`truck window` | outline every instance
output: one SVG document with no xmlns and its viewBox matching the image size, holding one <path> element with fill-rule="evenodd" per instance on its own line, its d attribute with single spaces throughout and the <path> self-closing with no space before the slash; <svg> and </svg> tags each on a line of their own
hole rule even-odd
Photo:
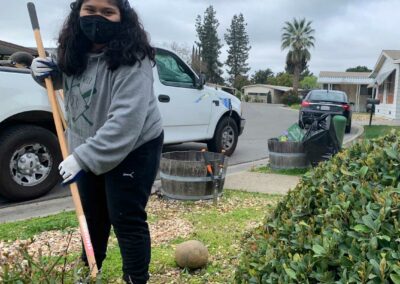
<svg viewBox="0 0 400 284">
<path fill-rule="evenodd" d="M 160 50 L 159 49 L 156 55 L 156 60 L 157 68 L 160 80 L 163 84 L 171 86 L 183 87 L 190 88 L 194 88 L 194 81 L 193 74 L 187 66 L 178 58 L 167 52 Z"/>
</svg>

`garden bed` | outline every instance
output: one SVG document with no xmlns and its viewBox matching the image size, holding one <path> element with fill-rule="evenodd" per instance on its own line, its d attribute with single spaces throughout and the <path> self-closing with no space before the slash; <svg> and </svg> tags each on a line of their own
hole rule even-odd
<svg viewBox="0 0 400 284">
<path fill-rule="evenodd" d="M 212 202 L 189 202 L 167 201 L 152 196 L 148 206 L 148 214 L 152 237 L 152 259 L 150 268 L 151 278 L 149 283 L 227 283 L 233 277 L 239 251 L 239 244 L 242 234 L 260 225 L 266 211 L 277 203 L 280 197 L 269 195 L 226 190 L 217 207 L 212 206 Z M 8 252 L 0 257 L 0 265 L 11 258 L 10 253 L 15 256 L 18 247 L 25 246 L 31 255 L 37 255 L 40 249 L 43 258 L 54 258 L 62 253 L 69 242 L 68 259 L 72 264 L 79 258 L 80 250 L 80 236 L 76 230 L 77 224 L 74 212 L 68 212 L 45 218 L 36 218 L 31 220 L 5 224 L 0 224 L 0 244 L 1 252 Z M 188 271 L 180 269 L 176 266 L 174 259 L 174 250 L 177 244 L 190 239 L 196 239 L 201 241 L 207 246 L 210 253 L 209 263 L 206 268 L 195 271 Z M 103 283 L 123 283 L 118 280 L 121 274 L 121 261 L 118 246 L 114 236 L 112 236 L 108 252 L 108 256 L 103 267 Z"/>
</svg>

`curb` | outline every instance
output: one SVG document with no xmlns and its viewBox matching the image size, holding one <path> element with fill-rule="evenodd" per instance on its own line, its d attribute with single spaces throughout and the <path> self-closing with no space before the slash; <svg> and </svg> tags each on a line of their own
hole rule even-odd
<svg viewBox="0 0 400 284">
<path fill-rule="evenodd" d="M 355 143 L 358 138 L 364 133 L 364 127 L 362 125 L 358 124 L 353 124 L 353 127 L 357 129 L 357 133 L 352 137 L 343 143 L 343 147 L 346 148 L 350 146 Z"/>
<path fill-rule="evenodd" d="M 280 108 L 284 110 L 286 110 L 298 112 L 300 110 L 294 109 L 290 107 L 281 106 Z"/>
</svg>

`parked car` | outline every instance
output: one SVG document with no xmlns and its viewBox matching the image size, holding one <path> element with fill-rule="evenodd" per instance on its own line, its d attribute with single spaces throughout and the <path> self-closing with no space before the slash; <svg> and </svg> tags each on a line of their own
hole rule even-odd
<svg viewBox="0 0 400 284">
<path fill-rule="evenodd" d="M 28 69 L 5 67 L 0 67 L 0 194 L 12 200 L 24 200 L 38 197 L 46 193 L 60 181 L 57 169 L 61 156 L 46 91 L 33 80 Z M 200 77 L 177 55 L 171 51 L 164 49 L 157 49 L 156 65 L 153 69 L 155 94 L 158 100 L 164 126 L 165 138 L 165 144 L 174 144 L 186 142 L 200 142 L 207 143 L 209 151 L 220 152 L 224 150 L 227 155 L 232 155 L 235 150 L 239 136 L 243 132 L 245 120 L 242 116 L 240 100 L 228 93 L 218 89 L 205 86 L 205 79 Z"/>
<path fill-rule="evenodd" d="M 349 133 L 351 129 L 352 119 L 352 114 L 351 103 L 349 103 L 348 98 L 345 92 L 340 91 L 328 90 L 311 90 L 306 96 L 301 103 L 301 107 L 299 111 L 299 125 L 302 127 L 306 127 L 311 124 L 317 118 L 324 114 L 328 113 L 334 115 L 342 115 L 346 117 L 347 121 L 345 132 Z"/>
</svg>

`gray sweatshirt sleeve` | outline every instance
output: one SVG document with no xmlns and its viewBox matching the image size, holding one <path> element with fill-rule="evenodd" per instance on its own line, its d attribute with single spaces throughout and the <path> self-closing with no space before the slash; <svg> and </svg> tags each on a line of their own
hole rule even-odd
<svg viewBox="0 0 400 284">
<path fill-rule="evenodd" d="M 73 153 L 78 162 L 85 170 L 89 170 L 98 175 L 109 171 L 115 167 L 132 151 L 135 144 L 141 134 L 147 115 L 150 99 L 153 95 L 153 81 L 151 67 L 147 62 L 143 62 L 141 67 L 136 66 L 128 68 L 126 73 L 121 77 L 116 79 L 112 87 L 111 103 L 105 124 L 99 128 L 95 135 L 87 139 L 85 143 L 77 147 Z"/>
</svg>

